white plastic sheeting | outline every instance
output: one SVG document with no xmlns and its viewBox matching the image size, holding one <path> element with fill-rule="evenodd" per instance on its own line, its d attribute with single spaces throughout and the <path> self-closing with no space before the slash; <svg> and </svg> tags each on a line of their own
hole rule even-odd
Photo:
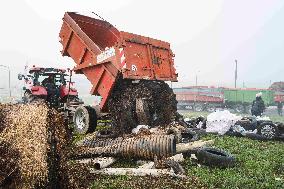
<svg viewBox="0 0 284 189">
<path fill-rule="evenodd" d="M 228 110 L 223 110 L 225 111 L 217 111 L 208 115 L 207 117 L 206 128 L 206 132 L 210 132 L 217 133 L 221 135 L 224 135 L 236 122 L 242 118 L 241 116 L 238 116 L 229 112 Z"/>
<path fill-rule="evenodd" d="M 149 126 L 145 125 L 138 125 L 136 128 L 132 129 L 132 133 L 135 134 L 139 134 L 137 133 L 141 130 L 139 129 L 149 129 Z"/>
<path fill-rule="evenodd" d="M 263 117 L 257 116 L 256 119 L 258 121 L 270 121 L 270 118 L 266 116 L 261 116 Z"/>
</svg>

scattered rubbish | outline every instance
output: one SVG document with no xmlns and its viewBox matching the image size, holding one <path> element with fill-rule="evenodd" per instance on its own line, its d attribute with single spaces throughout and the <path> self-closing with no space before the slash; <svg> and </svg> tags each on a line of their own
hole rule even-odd
<svg viewBox="0 0 284 189">
<path fill-rule="evenodd" d="M 260 140 L 264 141 L 271 140 L 284 140 L 284 124 L 277 122 L 272 122 L 269 117 L 265 116 L 266 117 L 257 117 L 253 116 L 251 117 L 244 117 L 238 116 L 229 112 L 230 111 L 224 110 L 226 111 L 217 111 L 208 115 L 207 119 L 194 118 L 190 119 L 184 118 L 185 122 L 190 130 L 195 132 L 196 134 L 201 135 L 208 133 L 216 133 L 220 135 L 224 135 L 225 134 L 231 136 L 243 137 L 247 137 L 256 140 Z M 198 124 L 195 123 L 198 122 Z"/>
</svg>

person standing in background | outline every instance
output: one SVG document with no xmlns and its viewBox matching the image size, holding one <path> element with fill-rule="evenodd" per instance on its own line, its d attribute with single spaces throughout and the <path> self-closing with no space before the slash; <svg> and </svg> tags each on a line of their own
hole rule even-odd
<svg viewBox="0 0 284 189">
<path fill-rule="evenodd" d="M 252 106 L 251 112 L 253 116 L 261 116 L 263 113 L 265 109 L 265 107 L 264 100 L 263 102 L 261 95 L 262 97 L 262 93 L 261 92 L 256 94 L 256 99 L 253 101 Z"/>
<path fill-rule="evenodd" d="M 283 106 L 283 104 L 281 100 L 279 103 L 278 101 L 277 108 L 279 116 L 282 116 Z"/>
</svg>

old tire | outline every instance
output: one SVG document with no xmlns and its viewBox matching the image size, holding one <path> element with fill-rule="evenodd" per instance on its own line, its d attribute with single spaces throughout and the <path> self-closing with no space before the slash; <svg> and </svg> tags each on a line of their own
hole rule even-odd
<svg viewBox="0 0 284 189">
<path fill-rule="evenodd" d="M 219 149 L 212 148 L 206 147 L 207 148 L 202 148 L 198 150 L 197 149 L 196 156 L 199 162 L 203 164 L 208 166 L 224 168 L 229 167 L 233 167 L 235 164 L 235 158 L 230 154 L 229 153 Z"/>
<path fill-rule="evenodd" d="M 269 122 L 264 122 L 260 124 L 257 128 L 257 132 L 258 134 L 263 136 L 270 140 L 274 139 L 278 137 L 279 133 L 278 127 L 274 124 Z"/>
<path fill-rule="evenodd" d="M 73 119 L 74 125 L 74 132 L 80 134 L 84 134 L 94 132 L 96 128 L 97 124 L 97 118 L 95 109 L 91 108 L 93 107 L 85 106 L 80 106 L 76 108 Z"/>
<path fill-rule="evenodd" d="M 229 130 L 229 131 L 226 132 L 226 135 L 236 137 L 243 137 L 243 135 L 241 133 Z"/>
<path fill-rule="evenodd" d="M 259 134 L 253 133 L 247 133 L 244 135 L 248 138 L 253 140 L 266 141 L 269 139 L 264 136 Z"/>
</svg>

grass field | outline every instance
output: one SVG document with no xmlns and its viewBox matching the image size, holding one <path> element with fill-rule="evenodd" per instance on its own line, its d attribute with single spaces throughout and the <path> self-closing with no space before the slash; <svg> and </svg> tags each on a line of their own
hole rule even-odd
<svg viewBox="0 0 284 189">
<path fill-rule="evenodd" d="M 200 165 L 188 158 L 186 160 L 183 165 L 186 171 L 188 178 L 184 180 L 164 178 L 155 179 L 151 178 L 122 176 L 118 177 L 99 177 L 93 184 L 92 188 L 225 188 L 258 189 L 275 188 L 284 189 L 284 142 L 272 141 L 265 142 L 253 140 L 245 138 L 241 138 L 225 136 L 208 135 L 202 138 L 205 139 L 215 139 L 215 147 L 228 151 L 236 157 L 237 163 L 235 167 L 226 169 L 212 168 Z M 116 164 L 117 167 L 135 167 L 134 163 L 130 161 L 123 161 Z M 195 117 L 201 115 L 208 115 L 204 112 L 199 113 L 188 113 L 184 116 L 191 117 Z M 273 116 L 270 118 L 274 121 L 280 121 L 284 122 L 284 117 Z"/>
</svg>

